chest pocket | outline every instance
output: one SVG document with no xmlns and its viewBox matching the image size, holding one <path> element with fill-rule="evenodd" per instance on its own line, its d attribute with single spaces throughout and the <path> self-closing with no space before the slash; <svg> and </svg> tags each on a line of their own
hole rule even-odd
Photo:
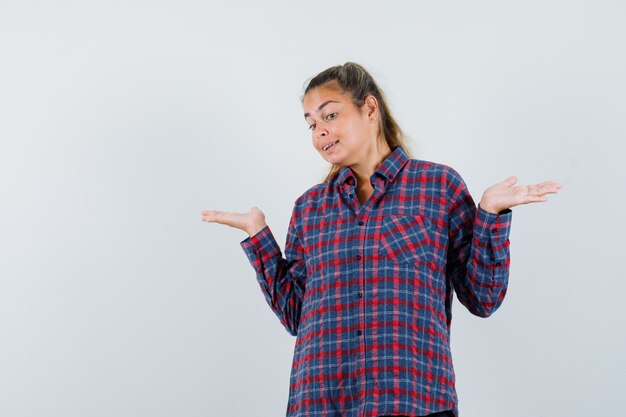
<svg viewBox="0 0 626 417">
<path fill-rule="evenodd" d="M 414 263 L 428 261 L 432 256 L 432 240 L 430 234 L 430 222 L 423 215 L 401 215 L 393 214 L 385 216 L 382 220 L 380 232 L 380 239 L 378 243 L 378 254 L 380 259 L 394 261 L 404 263 Z"/>
</svg>

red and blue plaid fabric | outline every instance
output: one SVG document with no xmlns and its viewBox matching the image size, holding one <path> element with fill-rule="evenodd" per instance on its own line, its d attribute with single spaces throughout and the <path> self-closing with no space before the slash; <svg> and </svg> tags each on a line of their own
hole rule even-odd
<svg viewBox="0 0 626 417">
<path fill-rule="evenodd" d="M 396 147 L 369 178 L 375 191 L 363 206 L 356 196 L 356 178 L 350 167 L 344 167 L 328 182 L 315 185 L 297 198 L 289 224 L 284 257 L 268 225 L 240 243 L 253 268 L 267 302 L 288 332 L 296 337 L 286 416 L 310 417 L 374 417 L 382 415 L 421 416 L 449 409 L 458 417 L 458 405 L 450 343 L 453 293 L 472 314 L 486 318 L 502 304 L 507 288 L 510 262 L 509 239 L 512 211 L 507 209 L 495 214 L 476 206 L 461 176 L 449 166 L 424 160 L 410 159 L 401 147 Z"/>
</svg>

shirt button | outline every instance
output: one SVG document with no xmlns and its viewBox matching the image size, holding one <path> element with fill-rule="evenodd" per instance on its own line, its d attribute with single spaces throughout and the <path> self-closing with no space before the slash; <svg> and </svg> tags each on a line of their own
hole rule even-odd
<svg viewBox="0 0 626 417">
<path fill-rule="evenodd" d="M 358 224 L 362 226 L 363 224 L 364 226 L 364 222 L 362 221 L 358 221 Z"/>
<path fill-rule="evenodd" d="M 492 233 L 496 233 L 497 232 L 497 228 L 493 228 L 491 231 Z"/>
<path fill-rule="evenodd" d="M 499 262 L 495 262 L 496 267 L 497 266 L 500 266 L 502 264 Z"/>
<path fill-rule="evenodd" d="M 356 257 L 357 260 L 360 260 L 361 258 L 360 254 L 359 256 L 358 254 Z"/>
<path fill-rule="evenodd" d="M 353 198 L 354 195 L 351 193 L 349 193 L 348 196 L 349 198 Z"/>
<path fill-rule="evenodd" d="M 357 335 L 361 336 L 362 334 L 362 330 L 358 329 L 360 330 L 357 330 Z"/>
<path fill-rule="evenodd" d="M 361 297 L 363 296 L 361 292 L 359 292 L 358 295 L 359 298 L 363 298 Z"/>
</svg>

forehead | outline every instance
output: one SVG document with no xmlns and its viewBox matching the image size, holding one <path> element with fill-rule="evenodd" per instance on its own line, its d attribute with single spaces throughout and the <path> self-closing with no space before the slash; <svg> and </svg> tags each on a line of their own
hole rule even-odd
<svg viewBox="0 0 626 417">
<path fill-rule="evenodd" d="M 350 101 L 346 94 L 336 87 L 326 86 L 328 85 L 322 85 L 311 90 L 304 96 L 302 104 L 306 115 L 307 113 L 314 114 L 319 112 L 319 107 L 328 101 L 332 101 L 342 103 L 349 103 Z"/>
</svg>

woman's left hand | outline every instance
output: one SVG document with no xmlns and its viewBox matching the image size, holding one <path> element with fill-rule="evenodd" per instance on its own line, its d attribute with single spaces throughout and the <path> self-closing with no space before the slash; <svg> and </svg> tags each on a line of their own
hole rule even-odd
<svg viewBox="0 0 626 417">
<path fill-rule="evenodd" d="M 508 208 L 518 205 L 536 202 L 548 201 L 545 195 L 549 193 L 556 193 L 561 187 L 560 183 L 553 181 L 547 181 L 533 185 L 520 185 L 513 187 L 517 180 L 516 176 L 512 176 L 501 182 L 493 185 L 486 189 L 480 201 L 480 207 L 489 212 L 498 214 L 497 213 Z"/>
</svg>

